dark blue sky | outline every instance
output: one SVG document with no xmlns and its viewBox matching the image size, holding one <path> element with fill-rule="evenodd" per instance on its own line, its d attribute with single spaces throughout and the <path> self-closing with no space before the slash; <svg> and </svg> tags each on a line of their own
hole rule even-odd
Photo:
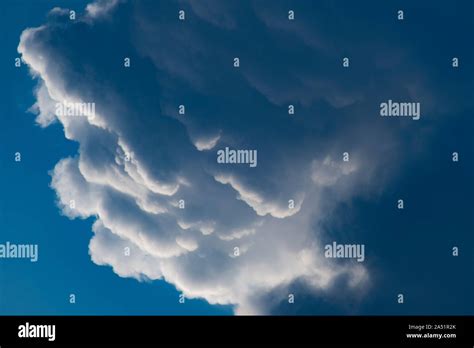
<svg viewBox="0 0 474 348">
<path fill-rule="evenodd" d="M 336 157 L 346 149 L 353 149 L 359 168 L 354 179 L 336 181 L 337 188 L 324 188 L 315 195 L 323 199 L 307 198 L 301 213 L 311 217 L 311 228 L 305 238 L 311 241 L 366 244 L 365 266 L 371 280 L 355 292 L 348 274 L 337 275 L 323 292 L 313 290 L 307 274 L 292 276 L 290 284 L 284 282 L 240 299 L 241 283 L 252 276 L 237 278 L 241 271 L 262 266 L 256 261 L 240 267 L 228 266 L 213 243 L 201 249 L 221 264 L 204 269 L 192 257 L 168 271 L 170 282 L 198 288 L 197 293 L 228 284 L 236 303 L 264 307 L 264 313 L 317 315 L 338 314 L 474 314 L 474 261 L 473 166 L 474 56 L 472 43 L 474 11 L 472 1 L 388 1 L 326 1 L 310 3 L 306 1 L 202 2 L 212 7 L 162 1 L 137 1 L 119 6 L 110 20 L 73 29 L 61 16 L 47 18 L 48 11 L 55 6 L 73 8 L 82 13 L 87 1 L 5 1 L 0 17 L 2 90 L 0 140 L 0 242 L 39 243 L 40 262 L 0 259 L 0 314 L 232 314 L 232 306 L 209 305 L 205 300 L 189 300 L 179 305 L 175 286 L 160 280 L 142 282 L 118 276 L 111 267 L 97 266 L 91 259 L 89 248 L 95 217 L 72 220 L 61 214 L 49 173 L 62 158 L 82 156 L 86 164 L 101 166 L 110 141 L 77 127 L 76 141 L 66 141 L 61 122 L 42 129 L 27 110 L 35 101 L 35 85 L 26 66 L 13 67 L 22 30 L 49 22 L 48 30 L 37 36 L 38 47 L 29 42 L 31 51 L 45 53 L 47 62 L 57 61 L 57 69 L 48 71 L 55 81 L 66 80 L 65 90 L 111 103 L 98 103 L 98 108 L 116 134 L 126 139 L 154 177 L 168 183 L 191 172 L 202 191 L 185 191 L 191 206 L 185 221 L 213 220 L 218 231 L 228 238 L 236 229 L 254 229 L 266 208 L 265 223 L 272 227 L 253 243 L 283 249 L 287 244 L 277 231 L 273 242 L 271 231 L 278 223 L 296 234 L 300 221 L 275 218 L 288 195 L 306 191 L 306 163 Z M 215 188 L 200 170 L 228 175 L 234 168 L 214 168 L 215 154 L 211 151 L 200 152 L 190 161 L 197 138 L 206 140 L 220 134 L 218 146 L 258 147 L 260 163 L 256 171 L 238 167 L 233 188 L 242 195 L 242 186 L 260 196 L 268 205 L 226 201 L 234 191 Z M 389 99 L 421 101 L 423 117 L 419 121 L 379 118 L 379 104 Z M 101 197 L 109 212 L 133 210 L 121 192 L 108 192 Z M 120 63 L 124 55 L 132 55 L 133 68 L 125 73 L 114 65 L 114 56 Z M 173 107 L 186 100 L 188 116 L 176 123 Z M 179 28 L 174 14 L 183 7 L 191 30 Z M 297 12 L 295 25 L 284 20 L 289 7 Z M 242 59 L 241 74 L 230 66 L 236 54 Z M 285 109 L 290 102 L 296 106 L 296 117 L 289 120 Z M 347 56 L 352 60 L 349 70 L 341 68 L 341 58 Z M 297 296 L 294 305 L 285 301 L 288 290 Z M 452 69 L 451 57 L 460 57 L 460 68 Z M 406 12 L 403 23 L 395 19 L 399 8 Z M 22 152 L 22 163 L 12 161 L 16 150 Z M 405 210 L 395 209 L 398 198 L 405 200 Z M 69 293 L 77 294 L 77 304 L 68 304 Z M 167 219 L 162 225 L 165 244 L 169 226 Z M 458 163 L 450 161 L 453 150 L 461 155 Z M 405 304 L 397 304 L 396 295 L 405 294 Z M 453 245 L 460 248 L 459 257 L 451 256 Z M 252 256 L 256 260 L 267 251 L 265 247 Z M 218 272 L 228 272 L 219 283 Z M 90 144 L 102 150 L 90 150 Z"/>
</svg>

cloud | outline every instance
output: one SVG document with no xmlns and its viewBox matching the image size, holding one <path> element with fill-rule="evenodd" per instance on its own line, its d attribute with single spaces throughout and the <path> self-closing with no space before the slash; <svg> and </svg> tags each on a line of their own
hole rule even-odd
<svg viewBox="0 0 474 348">
<path fill-rule="evenodd" d="M 361 264 L 335 262 L 325 259 L 318 226 L 339 203 L 378 190 L 396 163 L 393 149 L 400 147 L 397 128 L 380 122 L 367 100 L 373 90 L 359 90 L 339 76 L 331 80 L 327 74 L 311 65 L 307 71 L 296 61 L 295 69 L 284 68 L 289 62 L 275 38 L 275 13 L 255 13 L 255 8 L 246 3 L 241 6 L 248 16 L 249 28 L 238 33 L 239 19 L 233 15 L 231 2 L 139 2 L 99 1 L 87 6 L 86 11 L 74 21 L 63 23 L 52 18 L 42 27 L 27 29 L 22 33 L 18 49 L 38 83 L 34 108 L 39 125 L 45 127 L 56 120 L 64 126 L 65 137 L 80 144 L 76 156 L 60 160 L 51 173 L 60 209 L 69 218 L 95 218 L 89 252 L 96 265 L 110 265 L 118 276 L 152 280 L 162 279 L 174 285 L 189 298 L 202 298 L 213 304 L 231 304 L 239 314 L 266 313 L 271 309 L 263 298 L 276 289 L 290 291 L 293 282 L 304 282 L 316 296 L 324 296 L 341 276 L 347 277 L 346 288 L 356 292 L 369 284 L 369 271 Z M 243 149 L 253 148 L 258 151 L 259 160 L 256 168 L 216 163 L 216 144 Z M 95 102 L 95 118 L 54 115 L 54 104 L 65 102 Z M 299 54 L 306 49 L 315 57 L 332 55 L 326 42 L 313 43 L 305 36 L 293 42 Z M 188 9 L 186 21 L 179 21 L 176 14 L 181 5 Z M 288 116 L 286 103 L 296 103 L 296 116 Z M 231 59 L 241 56 L 242 68 L 234 69 Z M 350 163 L 342 163 L 342 154 L 345 150 L 351 153 Z M 186 103 L 186 115 L 178 114 L 177 107 Z M 131 59 L 130 69 L 123 66 L 125 56 Z M 264 52 L 258 49 L 263 41 L 267 46 Z M 304 29 L 297 29 L 298 35 L 306 35 Z"/>
<path fill-rule="evenodd" d="M 86 6 L 86 15 L 93 19 L 99 17 L 99 16 L 103 16 L 110 12 L 119 2 L 119 0 L 98 0 L 98 1 L 91 3 Z"/>
<path fill-rule="evenodd" d="M 346 175 L 349 175 L 357 170 L 356 166 L 351 162 L 335 162 L 328 156 L 322 161 L 315 160 L 312 165 L 313 168 L 312 179 L 315 183 L 321 186 L 334 186 L 340 178 Z"/>
<path fill-rule="evenodd" d="M 216 137 L 205 139 L 201 139 L 197 140 L 194 144 L 199 151 L 208 150 L 209 150 L 213 149 L 219 140 L 220 139 L 220 135 L 214 136 Z"/>
</svg>

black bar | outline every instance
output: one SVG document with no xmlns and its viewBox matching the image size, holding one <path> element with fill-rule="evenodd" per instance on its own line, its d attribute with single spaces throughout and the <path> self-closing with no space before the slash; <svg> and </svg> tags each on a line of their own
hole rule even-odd
<svg viewBox="0 0 474 348">
<path fill-rule="evenodd" d="M 258 316 L 226 317 L 204 316 L 37 316 L 2 316 L 0 320 L 0 346 L 3 348 L 16 345 L 23 346 L 35 343 L 51 345 L 60 344 L 129 344 L 133 346 L 149 344 L 277 344 L 285 344 L 291 346 L 307 344 L 398 344 L 462 346 L 474 347 L 474 316 L 333 316 Z M 55 325 L 55 334 L 54 341 L 49 341 L 47 337 L 39 338 L 19 337 L 20 326 L 26 327 L 26 322 L 31 330 L 31 325 Z M 419 338 L 407 337 L 407 334 L 448 334 L 457 336 L 437 338 L 429 337 Z"/>
</svg>

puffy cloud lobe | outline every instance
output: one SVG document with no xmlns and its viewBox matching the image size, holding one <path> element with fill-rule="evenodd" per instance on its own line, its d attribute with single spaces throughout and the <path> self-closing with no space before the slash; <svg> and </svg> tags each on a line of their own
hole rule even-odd
<svg viewBox="0 0 474 348">
<path fill-rule="evenodd" d="M 88 4 L 86 7 L 87 16 L 91 18 L 96 18 L 100 16 L 107 15 L 108 12 L 119 3 L 120 0 L 98 0 L 98 1 Z"/>
<path fill-rule="evenodd" d="M 110 265 L 119 276 L 141 279 L 165 279 L 190 298 L 203 298 L 214 304 L 233 304 L 237 313 L 266 313 L 269 309 L 259 298 L 275 289 L 290 287 L 295 280 L 303 281 L 318 294 L 328 290 L 339 276 L 347 275 L 349 288 L 366 285 L 369 273 L 361 264 L 332 262 L 325 259 L 315 226 L 341 201 L 378 186 L 374 178 L 380 164 L 388 162 L 391 156 L 387 149 L 398 145 L 393 129 L 359 116 L 352 129 L 344 122 L 349 114 L 364 115 L 370 107 L 359 105 L 362 93 L 345 89 L 336 80 L 334 89 L 316 88 L 318 98 L 307 93 L 308 86 L 325 86 L 314 71 L 305 78 L 287 73 L 279 77 L 269 73 L 250 42 L 250 51 L 242 44 L 239 21 L 233 17 L 228 2 L 135 2 L 99 1 L 88 6 L 83 17 L 66 24 L 60 21 L 62 11 L 54 10 L 45 26 L 23 31 L 18 51 L 39 81 L 34 108 L 38 114 L 37 123 L 46 127 L 56 119 L 63 125 L 66 138 L 80 143 L 77 157 L 62 159 L 52 171 L 52 187 L 57 193 L 59 208 L 70 218 L 95 217 L 90 252 L 92 260 L 99 265 Z M 258 150 L 259 162 L 257 168 L 217 164 L 215 150 L 226 147 Z M 253 19 L 251 30 L 262 29 L 255 39 L 266 40 L 277 67 L 284 67 L 285 57 L 277 58 L 282 48 L 270 38 L 274 36 L 268 18 L 263 22 L 248 3 L 241 6 Z M 54 116 L 55 104 L 65 102 L 95 102 L 96 117 Z M 303 117 L 289 117 L 284 104 L 295 99 Z M 242 70 L 232 68 L 232 58 L 237 55 L 236 46 L 242 55 Z M 186 23 L 177 20 L 178 4 L 189 10 Z M 284 94 L 277 86 L 282 80 L 294 81 Z M 342 150 L 351 151 L 351 164 L 342 164 Z M 178 115 L 177 106 L 186 102 L 186 115 Z M 131 68 L 122 67 L 123 57 L 131 57 Z M 361 155 L 371 150 L 371 161 Z M 381 136 L 388 146 L 378 146 Z M 130 248 L 130 256 L 123 255 L 126 247 Z M 234 255 L 234 247 L 239 247 L 239 257 Z M 289 200 L 294 200 L 295 207 L 289 208 Z M 272 78 L 282 79 L 276 85 Z"/>
</svg>

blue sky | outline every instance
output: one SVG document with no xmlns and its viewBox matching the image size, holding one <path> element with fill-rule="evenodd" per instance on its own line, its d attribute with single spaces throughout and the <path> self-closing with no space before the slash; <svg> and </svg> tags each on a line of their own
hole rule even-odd
<svg viewBox="0 0 474 348">
<path fill-rule="evenodd" d="M 340 1 L 328 2 L 281 1 L 203 2 L 139 1 L 118 4 L 103 16 L 94 17 L 83 10 L 88 1 L 6 1 L 2 13 L 2 76 L 6 76 L 2 92 L 0 140 L 1 191 L 0 210 L 1 242 L 39 243 L 40 261 L 0 259 L 0 313 L 5 314 L 231 314 L 235 311 L 244 314 L 472 314 L 474 310 L 474 247 L 472 203 L 473 189 L 473 98 L 472 3 L 461 1 L 454 6 L 447 1 L 381 3 Z M 41 97 L 33 91 L 48 79 L 46 90 L 97 102 L 97 124 L 65 119 L 49 124 L 48 99 L 40 108 L 43 120 L 26 111 Z M 362 265 L 346 260 L 332 263 L 320 258 L 321 245 L 332 242 L 365 244 L 367 257 Z M 226 147 L 259 149 L 258 168 L 215 164 L 215 150 Z M 378 115 L 380 103 L 389 99 L 421 102 L 422 119 L 384 119 Z M 25 63 L 19 70 L 13 65 L 22 30 L 46 23 L 46 28 L 23 39 L 22 55 L 33 70 L 42 68 L 38 56 L 44 56 L 47 68 L 33 81 Z M 139 181 L 115 151 L 131 148 L 139 173 L 148 173 Z M 72 23 L 62 13 L 46 15 L 54 6 L 77 9 L 79 21 Z M 117 256 L 124 245 L 133 245 L 132 258 L 125 262 Z M 338 161 L 343 151 L 349 151 L 353 162 L 348 167 Z M 187 207 L 183 212 L 173 209 L 173 201 L 184 197 Z M 156 216 L 146 209 L 166 207 L 170 213 Z M 238 245 L 244 254 L 237 259 L 227 256 Z M 177 22 L 177 10 L 186 9 L 186 23 Z M 186 103 L 186 117 L 178 117 L 175 107 Z M 296 199 L 296 211 L 285 210 L 288 198 Z M 66 203 L 73 197 L 79 203 L 76 211 L 69 210 Z M 188 296 L 185 304 L 179 304 L 177 286 Z M 295 9 L 296 22 L 285 19 L 289 8 Z M 395 20 L 398 8 L 405 9 L 404 22 Z M 295 105 L 296 115 L 292 118 L 287 115 L 287 104 Z M 122 59 L 131 56 L 132 68 L 123 69 Z M 350 69 L 341 68 L 342 57 L 350 57 Z M 395 209 L 398 198 L 404 197 L 405 210 Z M 450 59 L 460 57 L 460 67 L 453 70 Z M 22 152 L 22 163 L 12 161 L 16 150 Z M 460 162 L 451 162 L 452 151 L 460 152 Z M 399 292 L 406 297 L 402 306 L 395 300 Z M 235 56 L 241 59 L 241 68 L 231 66 Z M 457 258 L 450 253 L 453 245 L 461 249 Z M 296 303 L 288 304 L 287 294 L 295 294 Z M 68 303 L 71 292 L 78 298 L 74 305 Z"/>
<path fill-rule="evenodd" d="M 61 127 L 57 124 L 47 129 L 39 128 L 34 121 L 34 115 L 25 111 L 35 102 L 32 92 L 35 85 L 28 73 L 26 65 L 17 70 L 11 62 L 18 56 L 17 49 L 20 34 L 25 28 L 43 23 L 49 10 L 56 6 L 75 6 L 79 9 L 83 9 L 87 1 L 42 1 L 7 1 L 3 4 L 2 25 L 9 30 L 2 30 L 2 75 L 9 83 L 2 92 L 1 114 L 5 125 L 1 129 L 1 168 L 2 172 L 0 210 L 1 242 L 38 243 L 40 250 L 40 261 L 33 263 L 27 260 L 3 260 L 0 264 L 0 313 L 12 315 L 54 315 L 118 314 L 145 315 L 159 314 L 168 315 L 197 314 L 201 315 L 220 314 L 231 314 L 231 309 L 208 305 L 202 300 L 187 300 L 185 305 L 178 303 L 179 295 L 175 288 L 161 281 L 152 283 L 117 277 L 110 268 L 98 267 L 92 263 L 88 254 L 88 243 L 91 237 L 90 221 L 72 221 L 60 215 L 55 204 L 55 195 L 49 186 L 51 179 L 48 173 L 60 158 L 77 151 L 77 145 L 64 139 Z M 12 162 L 16 151 L 22 152 L 22 163 Z M 76 296 L 76 304 L 69 304 L 69 296 L 73 292 Z"/>
</svg>

